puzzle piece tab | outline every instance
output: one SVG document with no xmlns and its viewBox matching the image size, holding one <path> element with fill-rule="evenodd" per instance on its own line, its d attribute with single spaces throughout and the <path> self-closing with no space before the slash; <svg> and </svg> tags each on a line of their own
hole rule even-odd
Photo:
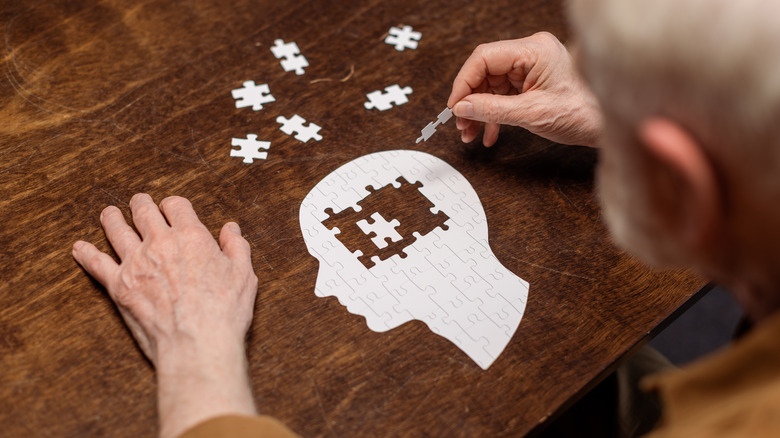
<svg viewBox="0 0 780 438">
<path fill-rule="evenodd" d="M 235 101 L 236 108 L 252 107 L 253 111 L 258 111 L 263 108 L 263 104 L 267 103 L 274 102 L 275 98 L 270 93 L 269 84 L 264 84 L 256 85 L 254 81 L 245 81 L 242 88 L 234 89 L 231 93 L 236 102 Z"/>
<path fill-rule="evenodd" d="M 412 49 L 417 49 L 418 43 L 422 36 L 420 32 L 415 32 L 411 26 L 406 25 L 400 28 L 394 26 L 388 31 L 388 35 L 385 39 L 385 43 L 392 45 L 394 45 L 396 50 L 401 51 L 407 48 Z"/>
<path fill-rule="evenodd" d="M 446 108 L 437 116 L 437 120 L 434 122 L 430 122 L 426 127 L 421 130 L 421 137 L 417 138 L 416 143 L 423 141 L 427 141 L 436 131 L 437 126 L 446 122 L 453 116 L 451 108 Z"/>
<path fill-rule="evenodd" d="M 322 140 L 322 136 L 318 134 L 321 127 L 313 123 L 306 125 L 303 124 L 307 121 L 298 115 L 296 114 L 292 117 L 288 119 L 282 116 L 277 117 L 276 121 L 282 125 L 279 129 L 288 135 L 291 135 L 296 132 L 295 138 L 304 143 L 312 139 L 319 141 Z"/>
<path fill-rule="evenodd" d="M 278 59 L 282 59 L 281 64 L 285 71 L 295 71 L 297 75 L 304 75 L 304 68 L 309 66 L 307 59 L 302 55 L 296 43 L 292 42 L 285 43 L 282 39 L 275 39 L 275 45 L 270 48 L 274 56 Z"/>
<path fill-rule="evenodd" d="M 403 238 L 395 229 L 401 224 L 396 218 L 389 222 L 385 219 L 382 216 L 379 212 L 375 212 L 370 216 L 374 223 L 370 223 L 364 219 L 355 224 L 367 235 L 371 238 L 372 242 L 380 249 L 387 247 L 388 245 L 387 238 L 392 242 L 397 242 Z"/>
<path fill-rule="evenodd" d="M 262 152 L 258 151 L 261 149 L 268 150 L 272 142 L 264 141 L 257 141 L 257 134 L 248 134 L 246 139 L 236 138 L 232 138 L 231 145 L 241 147 L 238 149 L 233 149 L 229 152 L 231 157 L 242 157 L 244 163 L 251 164 L 253 159 L 264 160 L 267 158 L 267 152 Z"/>
<path fill-rule="evenodd" d="M 378 90 L 371 92 L 366 95 L 369 101 L 364 103 L 364 107 L 369 110 L 376 108 L 380 111 L 384 111 L 392 108 L 393 104 L 400 105 L 408 102 L 407 95 L 412 93 L 412 88 L 408 86 L 403 88 L 401 88 L 398 84 L 394 84 L 385 88 L 385 94 Z"/>
</svg>

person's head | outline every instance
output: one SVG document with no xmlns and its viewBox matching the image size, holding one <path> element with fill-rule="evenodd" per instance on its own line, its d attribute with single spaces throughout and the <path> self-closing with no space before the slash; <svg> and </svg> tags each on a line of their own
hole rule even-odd
<svg viewBox="0 0 780 438">
<path fill-rule="evenodd" d="M 605 124 L 598 178 L 606 219 L 617 242 L 651 264 L 690 266 L 734 288 L 746 288 L 760 303 L 742 300 L 753 317 L 761 317 L 780 300 L 768 290 L 780 287 L 780 260 L 777 249 L 780 244 L 780 189 L 780 53 L 780 0 L 572 0 L 569 9 L 578 49 L 578 62 L 588 84 L 599 99 L 604 114 Z"/>
</svg>

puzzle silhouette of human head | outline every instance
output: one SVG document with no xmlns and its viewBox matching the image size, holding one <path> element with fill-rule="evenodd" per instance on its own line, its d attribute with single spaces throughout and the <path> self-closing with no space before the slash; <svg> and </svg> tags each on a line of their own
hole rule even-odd
<svg viewBox="0 0 780 438">
<path fill-rule="evenodd" d="M 351 313 L 364 316 L 371 331 L 384 332 L 412 320 L 422 320 L 433 332 L 450 340 L 484 369 L 488 368 L 501 353 L 515 332 L 524 312 L 529 284 L 501 265 L 489 248 L 486 217 L 476 192 L 464 177 L 446 162 L 427 153 L 408 150 L 396 150 L 370 154 L 351 161 L 332 172 L 316 185 L 303 200 L 300 211 L 300 222 L 307 249 L 320 263 L 314 292 L 319 297 L 335 296 Z"/>
</svg>

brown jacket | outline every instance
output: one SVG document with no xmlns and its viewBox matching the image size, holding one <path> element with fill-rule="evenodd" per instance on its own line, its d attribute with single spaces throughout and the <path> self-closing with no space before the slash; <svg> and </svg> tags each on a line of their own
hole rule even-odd
<svg viewBox="0 0 780 438">
<path fill-rule="evenodd" d="M 751 437 L 780 437 L 780 313 L 776 313 L 756 327 L 733 345 L 686 368 L 648 377 L 643 383 L 644 388 L 657 390 L 663 406 L 662 419 L 657 428 L 646 438 Z"/>
<path fill-rule="evenodd" d="M 265 416 L 252 417 L 233 415 L 226 415 L 207 420 L 186 431 L 178 438 L 283 438 L 296 438 L 297 436 L 280 422 L 271 417 Z"/>
</svg>

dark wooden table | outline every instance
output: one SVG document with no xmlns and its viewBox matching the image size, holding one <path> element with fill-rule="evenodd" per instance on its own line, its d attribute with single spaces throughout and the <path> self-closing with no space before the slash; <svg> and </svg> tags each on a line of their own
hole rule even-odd
<svg viewBox="0 0 780 438">
<path fill-rule="evenodd" d="M 81 237 L 109 250 L 97 218 L 109 203 L 125 209 L 132 194 L 147 191 L 157 200 L 174 193 L 190 198 L 206 226 L 216 234 L 224 221 L 237 220 L 251 244 L 260 286 L 248 348 L 253 387 L 260 411 L 277 417 L 304 436 L 520 436 L 530 431 L 592 386 L 702 288 L 704 281 L 684 272 L 652 272 L 612 246 L 601 220 L 592 182 L 596 151 L 557 145 L 518 129 L 504 129 L 495 148 L 461 144 L 451 121 L 426 143 L 414 144 L 420 130 L 444 108 L 455 73 L 477 44 L 547 30 L 566 40 L 560 1 L 316 1 L 290 2 L 256 1 L 4 0 L 0 6 L 3 42 L 0 106 L 0 285 L 0 436 L 150 436 L 156 432 L 155 373 L 135 344 L 104 290 L 78 267 L 69 254 L 73 242 Z M 301 199 L 322 178 L 342 164 L 366 153 L 399 148 L 422 150 L 442 158 L 464 174 L 478 192 L 487 213 L 491 245 L 501 263 L 531 284 L 527 311 L 512 341 L 490 369 L 484 372 L 460 350 L 416 321 L 382 334 L 370 331 L 361 317 L 347 313 L 335 298 L 317 298 L 313 291 L 318 263 L 306 250 L 297 219 Z M 277 100 L 261 111 L 235 108 L 230 92 L 247 79 L 269 84 Z M 244 137 L 249 131 L 272 143 L 268 159 L 248 165 L 229 155 L 231 137 Z M 396 83 L 414 88 L 408 103 L 383 112 L 364 109 L 365 94 Z M 297 42 L 310 64 L 301 77 L 284 71 L 268 49 L 277 38 Z M 281 132 L 275 118 L 296 113 L 321 126 L 322 141 L 303 143 Z M 419 49 L 399 52 L 382 41 L 390 26 L 404 23 L 423 33 Z"/>
</svg>

